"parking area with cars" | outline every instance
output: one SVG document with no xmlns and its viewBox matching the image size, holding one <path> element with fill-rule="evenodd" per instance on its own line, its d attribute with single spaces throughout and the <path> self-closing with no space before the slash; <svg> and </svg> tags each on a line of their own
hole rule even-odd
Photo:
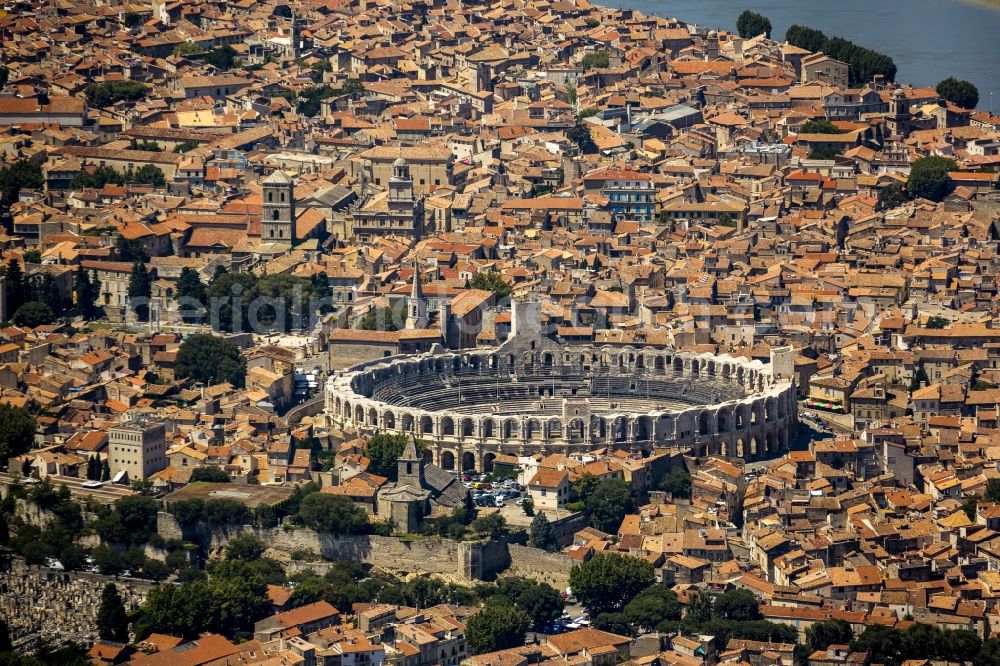
<svg viewBox="0 0 1000 666">
<path fill-rule="evenodd" d="M 525 489 L 515 481 L 509 479 L 500 481 L 493 480 L 487 475 L 482 475 L 473 471 L 465 471 L 461 476 L 463 484 L 470 492 L 476 506 L 480 508 L 495 508 L 502 509 L 509 505 L 521 506 L 525 499 Z"/>
</svg>

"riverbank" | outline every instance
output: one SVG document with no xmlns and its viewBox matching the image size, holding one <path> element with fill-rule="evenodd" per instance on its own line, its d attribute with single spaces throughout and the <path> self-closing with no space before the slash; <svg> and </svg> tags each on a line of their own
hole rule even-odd
<svg viewBox="0 0 1000 666">
<path fill-rule="evenodd" d="M 951 76 L 971 81 L 979 89 L 982 109 L 988 110 L 990 90 L 995 91 L 1000 106 L 1000 46 L 997 41 L 1000 30 L 1000 0 L 962 0 L 955 2 L 936 0 L 909 0 L 904 9 L 898 2 L 862 0 L 839 0 L 835 4 L 819 0 L 802 0 L 792 3 L 775 0 L 643 0 L 613 0 L 611 5 L 630 8 L 649 14 L 673 17 L 685 22 L 733 31 L 738 15 L 746 9 L 766 15 L 773 25 L 772 36 L 783 40 L 787 28 L 794 23 L 820 29 L 829 36 L 839 36 L 892 57 L 898 68 L 897 81 L 922 86 L 934 86 L 940 81 Z"/>
</svg>

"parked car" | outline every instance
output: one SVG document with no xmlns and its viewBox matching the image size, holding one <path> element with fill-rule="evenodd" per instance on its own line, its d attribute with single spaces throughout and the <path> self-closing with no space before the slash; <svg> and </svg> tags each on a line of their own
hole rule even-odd
<svg viewBox="0 0 1000 666">
<path fill-rule="evenodd" d="M 100 488 L 104 486 L 104 483 L 100 481 L 91 480 L 83 483 L 82 486 L 83 488 L 92 489 Z"/>
</svg>

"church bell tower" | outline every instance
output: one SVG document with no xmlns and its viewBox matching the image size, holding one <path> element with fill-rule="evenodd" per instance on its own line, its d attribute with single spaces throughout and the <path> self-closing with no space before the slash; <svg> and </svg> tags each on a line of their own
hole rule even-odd
<svg viewBox="0 0 1000 666">
<path fill-rule="evenodd" d="M 263 203 L 262 208 L 261 241 L 266 242 L 286 243 L 292 245 L 296 243 L 295 227 L 296 211 L 294 195 L 294 181 L 281 170 L 276 170 L 262 182 Z"/>
</svg>

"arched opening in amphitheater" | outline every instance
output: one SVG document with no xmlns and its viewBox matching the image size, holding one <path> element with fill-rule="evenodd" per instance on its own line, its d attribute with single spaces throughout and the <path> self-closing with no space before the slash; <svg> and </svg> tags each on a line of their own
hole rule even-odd
<svg viewBox="0 0 1000 666">
<path fill-rule="evenodd" d="M 795 434 L 797 419 L 795 386 L 789 381 L 776 381 L 768 364 L 744 358 L 646 349 L 587 346 L 563 349 L 506 351 L 497 349 L 393 357 L 359 365 L 331 377 L 326 388 L 326 411 L 329 424 L 364 435 L 379 432 L 412 434 L 427 444 L 432 461 L 447 470 L 490 470 L 497 454 L 521 455 L 581 452 L 607 447 L 646 452 L 669 445 L 689 448 L 695 456 L 718 455 L 746 460 L 773 458 L 787 451 Z"/>
</svg>

